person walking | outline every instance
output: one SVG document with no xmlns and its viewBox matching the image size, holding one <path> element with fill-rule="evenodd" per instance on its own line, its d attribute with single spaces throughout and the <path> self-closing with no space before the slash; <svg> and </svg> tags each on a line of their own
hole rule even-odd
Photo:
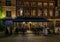
<svg viewBox="0 0 60 42">
<path fill-rule="evenodd" d="M 49 29 L 46 25 L 43 29 L 43 33 L 46 37 L 48 34 L 48 29 Z"/>
</svg>

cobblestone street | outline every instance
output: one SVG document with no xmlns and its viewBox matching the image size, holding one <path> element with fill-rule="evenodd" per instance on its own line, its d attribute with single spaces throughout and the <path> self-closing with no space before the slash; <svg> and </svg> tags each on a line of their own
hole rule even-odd
<svg viewBox="0 0 60 42">
<path fill-rule="evenodd" d="M 0 42 L 60 42 L 60 35 L 50 35 L 46 36 L 40 35 L 29 34 L 21 35 L 23 34 L 14 35 L 13 33 L 13 35 L 5 37 L 1 37 L 0 40 Z"/>
</svg>

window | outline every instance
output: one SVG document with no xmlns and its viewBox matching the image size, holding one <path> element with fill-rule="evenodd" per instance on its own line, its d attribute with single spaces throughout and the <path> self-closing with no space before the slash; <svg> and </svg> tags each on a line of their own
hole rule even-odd
<svg viewBox="0 0 60 42">
<path fill-rule="evenodd" d="M 46 8 L 45 10 L 44 8 L 44 15 L 47 16 L 47 12 L 48 13 Z"/>
<path fill-rule="evenodd" d="M 53 6 L 53 3 L 49 3 L 49 6 Z"/>
<path fill-rule="evenodd" d="M 56 17 L 60 15 L 59 14 L 58 11 L 55 11 L 55 15 Z"/>
<path fill-rule="evenodd" d="M 24 5 L 24 3 L 20 1 L 17 1 L 17 5 Z"/>
<path fill-rule="evenodd" d="M 11 6 L 11 2 L 6 2 L 6 6 Z"/>
<path fill-rule="evenodd" d="M 23 8 L 21 8 L 17 10 L 18 14 L 16 15 L 20 16 L 23 16 Z"/>
<path fill-rule="evenodd" d="M 60 21 L 56 21 L 56 27 L 60 27 Z"/>
<path fill-rule="evenodd" d="M 60 16 L 60 10 L 58 14 L 59 14 L 59 18 Z"/>
<path fill-rule="evenodd" d="M 51 16 L 53 16 L 53 10 L 49 10 L 50 17 Z"/>
<path fill-rule="evenodd" d="M 60 0 L 58 0 L 58 6 L 60 6 Z"/>
<path fill-rule="evenodd" d="M 31 9 L 28 8 L 24 9 L 24 14 L 25 16 L 29 16 L 30 14 L 30 10 Z"/>
<path fill-rule="evenodd" d="M 11 17 L 11 11 L 6 11 L 6 15 L 7 17 Z"/>
<path fill-rule="evenodd" d="M 36 2 L 31 2 L 31 6 L 36 6 L 37 5 Z"/>
<path fill-rule="evenodd" d="M 36 16 L 36 9 L 32 9 L 31 11 L 31 15 L 34 16 Z"/>
<path fill-rule="evenodd" d="M 47 6 L 49 4 L 46 2 L 42 4 L 45 6 Z"/>
<path fill-rule="evenodd" d="M 24 2 L 24 5 L 29 6 L 31 4 L 28 2 Z"/>
<path fill-rule="evenodd" d="M 6 6 L 11 6 L 11 0 L 6 0 Z"/>
<path fill-rule="evenodd" d="M 41 16 L 42 14 L 42 9 L 38 9 L 38 16 Z"/>
<path fill-rule="evenodd" d="M 42 2 L 38 2 L 38 6 L 42 6 Z"/>
</svg>

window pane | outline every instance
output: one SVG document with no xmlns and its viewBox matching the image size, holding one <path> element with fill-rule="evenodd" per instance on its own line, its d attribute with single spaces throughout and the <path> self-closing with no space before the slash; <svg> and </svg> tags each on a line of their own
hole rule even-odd
<svg viewBox="0 0 60 42">
<path fill-rule="evenodd" d="M 20 16 L 23 16 L 23 10 L 24 9 L 20 8 Z"/>
<path fill-rule="evenodd" d="M 24 5 L 23 2 L 18 1 L 17 4 L 18 5 Z"/>
<path fill-rule="evenodd" d="M 6 15 L 7 17 L 11 17 L 11 11 L 6 11 Z"/>
<path fill-rule="evenodd" d="M 29 16 L 30 14 L 30 9 L 28 8 L 26 9 L 24 9 L 24 14 L 25 16 Z"/>
<path fill-rule="evenodd" d="M 45 10 L 44 8 L 44 15 L 47 16 L 47 12 L 48 13 L 46 8 Z"/>
<path fill-rule="evenodd" d="M 60 0 L 58 0 L 58 6 L 60 6 Z"/>
<path fill-rule="evenodd" d="M 36 6 L 36 2 L 31 2 L 31 6 Z"/>
<path fill-rule="evenodd" d="M 31 9 L 31 14 L 32 16 L 36 16 L 36 10 L 34 8 L 32 11 Z"/>
<path fill-rule="evenodd" d="M 6 2 L 6 6 L 11 6 L 11 2 Z"/>
<path fill-rule="evenodd" d="M 59 15 L 58 11 L 55 11 L 55 16 L 59 16 Z"/>
<path fill-rule="evenodd" d="M 24 5 L 29 6 L 31 4 L 28 2 L 24 2 Z"/>
<path fill-rule="evenodd" d="M 42 6 L 42 2 L 38 2 L 38 6 Z"/>
<path fill-rule="evenodd" d="M 47 7 L 48 3 L 43 3 L 45 7 L 46 5 Z"/>
<path fill-rule="evenodd" d="M 23 8 L 21 8 L 17 10 L 18 14 L 16 15 L 20 16 L 23 16 Z"/>
<path fill-rule="evenodd" d="M 49 6 L 53 6 L 53 3 L 49 3 Z"/>
<path fill-rule="evenodd" d="M 51 16 L 53 16 L 53 10 L 49 10 L 50 17 Z"/>
<path fill-rule="evenodd" d="M 42 10 L 40 9 L 38 9 L 38 16 L 41 16 L 42 14 Z"/>
</svg>

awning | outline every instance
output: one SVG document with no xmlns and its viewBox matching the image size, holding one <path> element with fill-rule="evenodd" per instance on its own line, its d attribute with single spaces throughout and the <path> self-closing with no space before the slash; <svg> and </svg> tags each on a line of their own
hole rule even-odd
<svg viewBox="0 0 60 42">
<path fill-rule="evenodd" d="M 17 22 L 48 22 L 50 21 L 45 18 L 22 18 L 18 17 L 16 18 L 12 21 Z"/>
</svg>

